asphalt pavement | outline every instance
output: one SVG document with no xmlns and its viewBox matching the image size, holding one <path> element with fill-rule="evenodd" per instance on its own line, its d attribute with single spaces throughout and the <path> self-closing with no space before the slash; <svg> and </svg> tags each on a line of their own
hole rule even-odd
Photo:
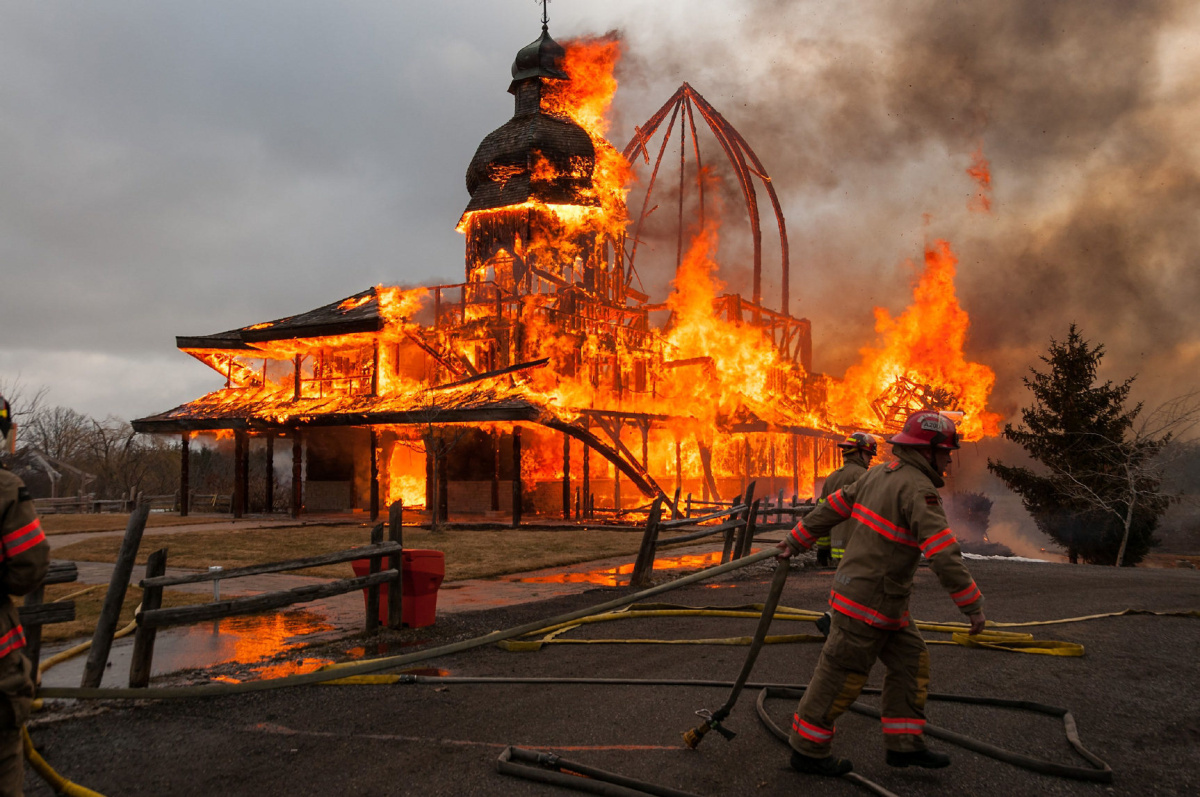
<svg viewBox="0 0 1200 797">
<path fill-rule="evenodd" d="M 500 775 L 494 762 L 507 744 L 558 753 L 570 759 L 700 795 L 863 794 L 854 784 L 798 775 L 787 767 L 787 748 L 768 734 L 753 710 L 757 691 L 748 688 L 727 724 L 739 735 L 729 742 L 711 733 L 696 751 L 684 749 L 679 734 L 697 723 L 694 710 L 720 706 L 728 689 L 711 687 L 554 684 L 423 684 L 301 687 L 204 700 L 79 703 L 63 701 L 31 723 L 34 740 L 62 775 L 106 795 L 552 795 L 560 789 Z M 955 766 L 936 772 L 887 768 L 877 721 L 849 713 L 839 721 L 835 752 L 853 759 L 857 771 L 900 795 L 1088 795 L 1195 794 L 1200 792 L 1200 681 L 1195 654 L 1200 648 L 1200 622 L 1196 618 L 1131 616 L 1033 629 L 1037 637 L 1080 642 L 1087 652 L 1079 659 L 932 645 L 932 692 L 1019 698 L 1070 708 L 1084 744 L 1114 768 L 1112 786 L 1041 776 L 931 739 L 931 747 L 951 753 Z M 1200 571 L 1120 568 L 975 560 L 969 564 L 987 598 L 987 615 L 995 621 L 1046 620 L 1134 608 L 1161 610 L 1200 608 Z M 422 664 L 453 676 L 734 679 L 747 648 L 704 645 L 560 644 L 517 654 L 490 645 Z M 630 590 L 615 586 L 482 611 L 448 613 L 434 627 L 351 637 L 324 646 L 319 655 L 350 659 L 435 646 L 607 601 Z M 928 721 L 1013 750 L 1064 763 L 1084 764 L 1065 741 L 1061 720 L 1032 713 L 930 701 Z M 708 617 L 641 619 L 585 626 L 563 635 L 573 638 L 705 638 L 752 634 L 753 620 Z M 678 604 L 731 606 L 763 601 L 771 570 L 766 562 L 716 582 L 689 586 L 654 599 Z M 820 648 L 816 644 L 768 645 L 759 659 L 751 681 L 802 684 L 808 680 Z M 789 578 L 782 603 L 796 608 L 823 608 L 833 573 L 798 569 Z M 922 620 L 957 620 L 958 612 L 928 570 L 921 569 L 911 611 Z M 794 708 L 790 700 L 770 700 L 765 706 L 776 723 L 786 725 Z M 185 678 L 238 677 L 244 673 L 211 668 Z M 26 793 L 47 796 L 51 791 L 30 773 Z M 812 632 L 788 622 L 772 633 Z M 880 686 L 883 671 L 877 666 L 868 685 Z"/>
</svg>

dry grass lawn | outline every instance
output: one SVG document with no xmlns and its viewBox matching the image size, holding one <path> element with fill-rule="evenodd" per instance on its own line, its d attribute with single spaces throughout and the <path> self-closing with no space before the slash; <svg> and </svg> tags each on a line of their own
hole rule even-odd
<svg viewBox="0 0 1200 797">
<path fill-rule="evenodd" d="M 41 517 L 43 530 L 47 535 L 105 531 L 120 531 L 127 528 L 129 513 L 97 513 L 95 514 L 50 514 Z M 187 517 L 180 517 L 176 514 L 164 513 L 150 513 L 148 520 L 148 527 L 160 527 L 230 522 L 231 516 L 227 514 L 217 515 L 194 515 Z"/>
<path fill-rule="evenodd" d="M 407 528 L 403 531 L 405 548 L 442 550 L 446 561 L 446 581 L 489 577 L 578 563 L 614 556 L 636 554 L 643 530 L 584 529 L 479 531 L 475 530 L 449 530 L 435 534 L 425 529 Z M 138 562 L 143 564 L 148 553 L 163 547 L 168 548 L 168 567 L 199 569 L 219 565 L 227 568 L 313 556 L 369 543 L 370 531 L 367 527 L 310 525 L 241 530 L 203 530 L 143 536 Z M 56 550 L 54 559 L 113 562 L 122 541 L 118 535 L 80 541 Z M 352 577 L 353 571 L 350 562 L 295 572 L 330 578 Z M 664 534 L 659 543 L 670 539 Z"/>
<path fill-rule="evenodd" d="M 60 623 L 43 626 L 42 635 L 43 644 L 85 637 L 90 638 L 95 629 L 108 584 L 87 586 L 77 583 L 52 584 L 45 588 L 45 599 L 47 603 L 63 600 L 74 600 L 76 607 L 76 619 L 69 623 Z M 208 602 L 210 598 L 202 593 L 191 593 L 178 590 L 164 590 L 162 606 L 167 607 Z M 123 604 L 117 628 L 121 629 L 133 620 L 135 609 L 141 601 L 142 592 L 138 587 L 130 586 Z"/>
</svg>

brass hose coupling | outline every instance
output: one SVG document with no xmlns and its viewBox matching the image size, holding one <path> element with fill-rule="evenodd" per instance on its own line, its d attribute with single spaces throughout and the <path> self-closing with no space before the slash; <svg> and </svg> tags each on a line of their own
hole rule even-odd
<svg viewBox="0 0 1200 797">
<path fill-rule="evenodd" d="M 690 749 L 696 749 L 703 737 L 711 730 L 715 730 L 727 740 L 732 740 L 737 734 L 720 724 L 723 717 L 717 718 L 709 709 L 702 709 L 694 712 L 704 720 L 704 722 L 682 734 L 686 746 Z"/>
</svg>

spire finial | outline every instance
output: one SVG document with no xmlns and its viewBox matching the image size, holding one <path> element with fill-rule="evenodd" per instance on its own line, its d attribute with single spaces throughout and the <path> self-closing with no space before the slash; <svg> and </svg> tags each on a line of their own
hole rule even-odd
<svg viewBox="0 0 1200 797">
<path fill-rule="evenodd" d="M 549 0 L 538 0 L 543 5 L 542 24 L 542 28 L 544 32 L 548 32 L 548 8 L 547 8 Z"/>
</svg>

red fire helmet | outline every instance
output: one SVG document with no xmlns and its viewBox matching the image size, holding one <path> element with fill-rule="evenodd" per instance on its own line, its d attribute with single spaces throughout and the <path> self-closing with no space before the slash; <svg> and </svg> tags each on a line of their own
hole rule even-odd
<svg viewBox="0 0 1200 797">
<path fill-rule="evenodd" d="M 935 411 L 925 410 L 913 414 L 906 421 L 901 432 L 890 438 L 888 442 L 894 445 L 909 446 L 928 446 L 941 449 L 952 450 L 960 448 L 956 425 L 952 420 Z"/>
<path fill-rule="evenodd" d="M 838 447 L 842 449 L 845 453 L 849 453 L 853 451 L 861 451 L 867 453 L 869 457 L 874 458 L 877 454 L 877 442 L 873 435 L 863 432 L 856 432 L 847 437 L 844 441 L 838 443 Z"/>
</svg>

